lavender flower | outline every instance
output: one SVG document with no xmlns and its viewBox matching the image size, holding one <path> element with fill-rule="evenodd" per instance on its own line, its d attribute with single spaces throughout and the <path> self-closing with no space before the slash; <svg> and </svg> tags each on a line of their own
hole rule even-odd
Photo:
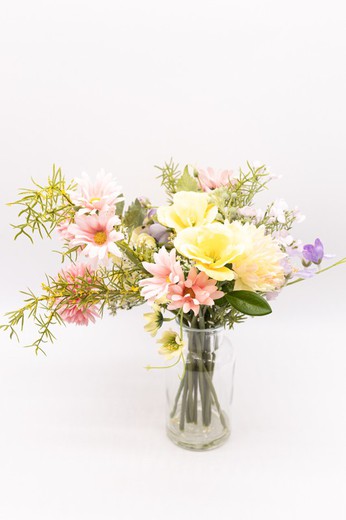
<svg viewBox="0 0 346 520">
<path fill-rule="evenodd" d="M 156 216 L 157 210 L 156 208 L 151 208 L 148 212 L 146 217 L 148 220 L 152 219 Z"/>
<path fill-rule="evenodd" d="M 148 227 L 147 232 L 150 236 L 154 237 L 156 241 L 160 244 L 164 244 L 168 242 L 169 237 L 170 233 L 168 229 L 164 226 L 158 223 L 154 223 Z"/>
<path fill-rule="evenodd" d="M 316 273 L 318 268 L 312 267 L 309 269 L 305 267 L 306 268 L 300 269 L 302 270 L 296 271 L 293 275 L 293 277 L 301 278 L 303 279 L 307 279 L 312 278 Z"/>
<path fill-rule="evenodd" d="M 307 264 L 308 265 L 311 263 L 315 263 L 313 264 L 319 265 L 324 257 L 324 248 L 322 243 L 320 239 L 318 237 L 315 241 L 314 245 L 310 244 L 308 244 L 304 245 L 303 250 L 303 264 Z"/>
</svg>

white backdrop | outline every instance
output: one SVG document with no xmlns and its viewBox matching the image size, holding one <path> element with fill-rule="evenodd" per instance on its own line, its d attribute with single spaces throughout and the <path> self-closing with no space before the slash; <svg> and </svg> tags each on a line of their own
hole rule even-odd
<svg viewBox="0 0 346 520">
<path fill-rule="evenodd" d="M 320 236 L 329 252 L 345 257 L 345 170 L 346 12 L 342 2 L 252 0 L 236 1 L 70 1 L 2 1 L 0 27 L 1 84 L 1 260 L 2 274 L 0 314 L 21 304 L 20 288 L 38 289 L 45 272 L 56 273 L 60 257 L 50 252 L 57 245 L 38 241 L 35 247 L 23 239 L 13 243 L 9 224 L 16 221 L 15 210 L 3 205 L 16 197 L 16 188 L 28 185 L 31 176 L 44 181 L 54 161 L 68 177 L 77 176 L 84 170 L 93 175 L 101 166 L 117 175 L 129 200 L 139 194 L 150 196 L 156 203 L 163 202 L 153 166 L 169 159 L 235 169 L 249 159 L 263 161 L 284 178 L 272 185 L 272 198 L 284 196 L 292 207 L 297 204 L 309 217 L 296 231 L 305 242 Z M 173 446 L 164 435 L 164 374 L 145 372 L 142 366 L 158 361 L 154 342 L 144 333 L 141 308 L 85 329 L 72 327 L 57 331 L 57 344 L 47 348 L 48 358 L 34 356 L 33 352 L 0 336 L 0 518 L 6 520 L 32 519 L 67 520 L 154 518 L 289 519 L 323 518 L 344 519 L 346 515 L 345 303 L 346 271 L 343 267 L 288 289 L 275 304 L 271 317 L 250 320 L 234 332 L 238 358 L 232 441 L 211 453 L 188 453 Z M 34 332 L 27 329 L 22 346 Z"/>
</svg>

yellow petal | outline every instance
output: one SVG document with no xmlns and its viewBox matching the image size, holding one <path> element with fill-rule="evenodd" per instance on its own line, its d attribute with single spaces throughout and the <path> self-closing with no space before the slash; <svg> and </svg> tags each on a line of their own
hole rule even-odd
<svg viewBox="0 0 346 520">
<path fill-rule="evenodd" d="M 173 198 L 173 204 L 170 206 L 163 206 L 158 208 L 157 215 L 159 222 L 166 226 L 174 229 L 178 232 L 186 228 L 197 226 L 212 222 L 216 217 L 218 210 L 217 206 L 208 203 L 208 197 L 207 193 L 182 191 L 175 194 Z"/>
<path fill-rule="evenodd" d="M 196 266 L 199 270 L 203 271 L 211 278 L 218 281 L 231 281 L 235 278 L 235 273 L 230 269 L 226 267 L 214 268 L 214 269 L 210 266 L 197 262 L 196 261 Z"/>
</svg>

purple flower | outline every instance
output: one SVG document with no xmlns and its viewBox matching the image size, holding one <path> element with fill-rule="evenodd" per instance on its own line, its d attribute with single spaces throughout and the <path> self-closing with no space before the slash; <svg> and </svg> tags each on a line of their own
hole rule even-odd
<svg viewBox="0 0 346 520">
<path fill-rule="evenodd" d="M 153 208 L 151 208 L 148 212 L 146 217 L 148 220 L 153 219 L 154 216 L 155 218 L 157 211 L 157 209 Z"/>
<path fill-rule="evenodd" d="M 265 299 L 266 297 L 267 301 L 271 301 L 275 300 L 278 296 L 280 291 L 278 289 L 277 291 L 267 292 L 265 295 Z"/>
<path fill-rule="evenodd" d="M 170 232 L 167 228 L 158 223 L 153 223 L 155 224 L 150 225 L 147 230 L 147 233 L 154 238 L 160 244 L 164 244 L 168 242 Z"/>
<path fill-rule="evenodd" d="M 295 272 L 293 275 L 293 277 L 301 278 L 306 279 L 312 278 L 316 273 L 317 272 L 317 268 L 311 267 L 310 269 L 306 268 L 300 270 Z"/>
<path fill-rule="evenodd" d="M 303 250 L 303 258 L 305 262 L 311 263 L 311 262 L 317 265 L 319 265 L 324 257 L 324 248 L 322 243 L 320 239 L 316 238 L 314 245 L 310 244 L 308 244 L 304 245 Z"/>
</svg>

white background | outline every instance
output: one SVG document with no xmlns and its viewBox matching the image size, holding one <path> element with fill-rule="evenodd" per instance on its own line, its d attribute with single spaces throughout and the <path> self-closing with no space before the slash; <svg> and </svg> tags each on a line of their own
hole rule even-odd
<svg viewBox="0 0 346 520">
<path fill-rule="evenodd" d="M 16 221 L 16 211 L 3 205 L 16 197 L 17 187 L 28 186 L 30 175 L 43 182 L 55 161 L 69 178 L 85 170 L 94 175 L 101 166 L 117 175 L 129 200 L 139 194 L 149 196 L 157 203 L 163 202 L 154 167 L 173 156 L 178 162 L 236 169 L 248 159 L 263 161 L 284 178 L 274 184 L 266 201 L 283 195 L 292 207 L 297 204 L 309 218 L 296 231 L 305 242 L 320 236 L 329 252 L 345 257 L 345 169 L 346 15 L 343 1 L 173 1 L 5 1 L 1 2 L 0 28 L 1 88 L 0 156 L 1 186 L 1 314 L 21 304 L 20 288 L 39 290 L 45 272 L 53 274 L 59 269 L 59 256 L 50 252 L 57 244 L 38 242 L 35 247 L 23 239 L 13 242 L 9 224 Z M 211 453 L 191 453 L 178 449 L 166 439 L 164 431 L 164 374 L 144 371 L 143 365 L 159 362 L 154 342 L 143 331 L 142 309 L 110 318 L 87 329 L 72 327 L 57 331 L 58 341 L 47 349 L 48 357 L 35 357 L 33 352 L 0 336 L 0 519 L 98 520 L 139 518 L 304 519 L 346 519 L 346 415 L 345 266 L 289 289 L 275 302 L 272 316 L 250 320 L 234 332 L 237 360 L 233 434 L 230 443 Z M 35 333 L 28 327 L 22 345 Z"/>
</svg>

